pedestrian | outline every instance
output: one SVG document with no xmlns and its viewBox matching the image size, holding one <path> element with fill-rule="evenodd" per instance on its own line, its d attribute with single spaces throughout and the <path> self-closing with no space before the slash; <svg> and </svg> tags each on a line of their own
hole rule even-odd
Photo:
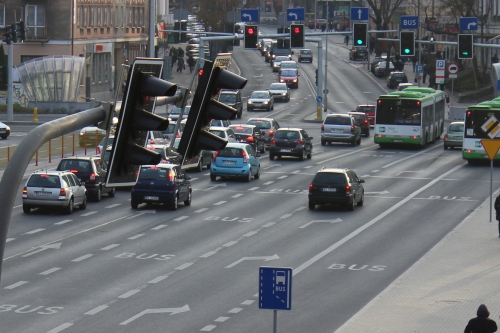
<svg viewBox="0 0 500 333">
<path fill-rule="evenodd" d="M 349 36 L 348 33 L 345 37 L 345 42 L 347 47 L 348 47 L 349 41 Z"/>
<path fill-rule="evenodd" d="M 178 51 L 178 56 L 179 58 L 184 57 L 184 49 L 183 51 L 182 47 L 179 46 Z"/>
<path fill-rule="evenodd" d="M 499 238 L 500 236 L 500 195 L 498 195 L 495 200 L 495 202 L 494 206 L 496 214 L 496 218 L 499 224 Z"/>
<path fill-rule="evenodd" d="M 178 49 L 174 47 L 172 47 L 173 51 L 172 49 L 172 69 L 174 65 L 177 61 L 178 55 Z"/>
<path fill-rule="evenodd" d="M 183 57 L 179 57 L 178 59 L 178 63 L 177 72 L 182 73 L 182 69 L 183 70 L 185 66 L 184 59 Z"/>
<path fill-rule="evenodd" d="M 190 73 L 192 73 L 194 69 L 194 67 L 196 63 L 196 62 L 192 56 L 189 56 L 187 62 L 190 69 Z"/>
<path fill-rule="evenodd" d="M 423 67 L 423 84 L 427 83 L 426 82 L 426 78 L 428 74 L 428 69 L 427 71 L 428 67 L 427 64 L 424 64 Z"/>
<path fill-rule="evenodd" d="M 477 317 L 470 320 L 469 321 L 463 333 L 492 333 L 497 331 L 497 325 L 495 321 L 489 318 L 490 314 L 486 305 L 482 304 L 478 307 L 477 313 Z"/>
</svg>

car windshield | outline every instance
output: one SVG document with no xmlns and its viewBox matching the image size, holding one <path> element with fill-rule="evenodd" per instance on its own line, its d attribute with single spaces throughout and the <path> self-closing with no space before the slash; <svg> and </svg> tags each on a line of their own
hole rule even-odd
<svg viewBox="0 0 500 333">
<path fill-rule="evenodd" d="M 226 147 L 225 149 L 218 151 L 217 156 L 218 157 L 241 157 L 243 156 L 241 148 L 230 147 Z"/>
<path fill-rule="evenodd" d="M 34 187 L 55 188 L 59 188 L 61 187 L 59 175 L 37 174 L 33 174 L 30 178 L 28 182 L 27 187 Z"/>
<path fill-rule="evenodd" d="M 91 162 L 87 160 L 65 159 L 67 160 L 62 160 L 58 166 L 57 170 L 60 171 L 68 170 L 75 173 L 79 172 L 83 173 L 87 173 L 91 171 Z"/>
<path fill-rule="evenodd" d="M 114 141 L 114 137 L 110 137 L 109 139 L 108 137 L 107 144 L 108 145 L 112 145 Z M 100 143 L 101 146 L 103 146 L 105 138 L 103 138 Z"/>
<path fill-rule="evenodd" d="M 258 127 L 260 129 L 271 129 L 271 122 L 263 120 L 249 120 L 248 123 L 250 125 L 254 125 Z"/>
<path fill-rule="evenodd" d="M 225 132 L 220 130 L 209 130 L 209 132 L 218 136 L 222 138 L 225 138 Z"/>
<path fill-rule="evenodd" d="M 464 124 L 451 124 L 448 130 L 450 132 L 463 132 L 464 130 Z"/>
<path fill-rule="evenodd" d="M 165 168 L 151 167 L 142 167 L 138 178 L 140 180 L 167 180 L 168 178 L 169 173 L 170 169 Z"/>
<path fill-rule="evenodd" d="M 273 84 L 268 88 L 271 90 L 285 90 L 287 89 L 286 85 L 282 84 Z"/>
<path fill-rule="evenodd" d="M 234 94 L 221 94 L 219 97 L 219 101 L 223 103 L 236 103 L 236 95 Z"/>
<path fill-rule="evenodd" d="M 246 127 L 240 126 L 231 126 L 232 130 L 233 128 L 234 133 L 241 134 L 252 134 L 253 132 L 253 128 Z"/>
<path fill-rule="evenodd" d="M 375 106 L 359 106 L 356 110 L 356 112 L 375 112 Z"/>
<path fill-rule="evenodd" d="M 300 53 L 303 54 L 311 54 L 312 53 L 311 50 L 301 50 Z"/>
<path fill-rule="evenodd" d="M 169 123 L 169 124 L 166 130 L 162 132 L 165 134 L 172 134 L 174 131 L 176 123 Z"/>
<path fill-rule="evenodd" d="M 351 121 L 349 117 L 345 116 L 328 116 L 325 120 L 325 124 L 334 125 L 351 125 Z"/>
<path fill-rule="evenodd" d="M 287 77 L 297 76 L 296 73 L 296 71 L 292 70 L 284 70 L 281 72 L 281 76 L 289 76 Z"/>
<path fill-rule="evenodd" d="M 275 57 L 277 58 L 273 61 L 278 62 L 287 61 L 288 59 L 288 57 L 285 57 L 281 56 L 279 57 Z"/>
<path fill-rule="evenodd" d="M 251 96 L 251 98 L 262 99 L 267 99 L 269 98 L 269 94 L 265 92 L 253 92 Z"/>
<path fill-rule="evenodd" d="M 274 137 L 280 139 L 298 139 L 300 138 L 300 134 L 296 131 L 277 131 Z"/>
<path fill-rule="evenodd" d="M 176 108 L 173 108 L 171 112 L 170 113 L 170 114 L 174 114 L 176 115 L 180 114 L 181 110 L 182 109 L 178 107 L 174 107 Z M 184 115 L 188 115 L 190 110 L 191 106 L 186 106 L 184 110 L 183 116 Z"/>
<path fill-rule="evenodd" d="M 316 174 L 314 178 L 313 183 L 321 184 L 336 185 L 346 185 L 347 183 L 345 175 L 340 173 L 333 173 L 321 172 Z"/>
<path fill-rule="evenodd" d="M 292 62 L 287 62 L 289 63 L 282 62 L 281 65 L 282 70 L 284 68 L 295 68 L 297 67 L 296 63 Z"/>
<path fill-rule="evenodd" d="M 161 148 L 154 148 L 154 151 L 160 154 L 162 159 L 166 159 L 166 156 L 165 149 Z"/>
<path fill-rule="evenodd" d="M 403 78 L 407 76 L 403 73 L 394 73 L 392 77 L 395 78 Z"/>
</svg>

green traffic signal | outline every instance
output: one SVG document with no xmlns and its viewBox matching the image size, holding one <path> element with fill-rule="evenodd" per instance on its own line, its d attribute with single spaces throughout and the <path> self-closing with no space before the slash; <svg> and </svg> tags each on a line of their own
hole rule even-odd
<svg viewBox="0 0 500 333">
<path fill-rule="evenodd" d="M 410 49 L 406 48 L 405 50 L 404 48 L 404 53 L 407 54 L 411 53 L 410 52 Z"/>
<path fill-rule="evenodd" d="M 358 45 L 362 44 L 364 42 L 362 40 L 358 39 L 357 42 Z"/>
</svg>

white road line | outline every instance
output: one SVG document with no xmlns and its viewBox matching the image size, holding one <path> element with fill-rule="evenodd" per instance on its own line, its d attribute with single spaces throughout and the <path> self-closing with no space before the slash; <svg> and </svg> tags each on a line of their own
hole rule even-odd
<svg viewBox="0 0 500 333">
<path fill-rule="evenodd" d="M 73 221 L 71 220 L 65 220 L 58 222 L 54 223 L 54 225 L 62 225 Z"/>
<path fill-rule="evenodd" d="M 25 284 L 29 282 L 27 281 L 20 281 L 18 282 L 3 288 L 4 289 L 13 289 Z"/>
<path fill-rule="evenodd" d="M 58 333 L 74 325 L 73 323 L 65 323 L 47 332 L 48 333 Z"/>
<path fill-rule="evenodd" d="M 281 176 L 276 179 L 284 179 L 288 177 L 287 175 L 283 175 L 285 176 Z"/>
<path fill-rule="evenodd" d="M 373 173 L 376 173 L 380 171 L 381 170 L 372 170 Z"/>
<path fill-rule="evenodd" d="M 211 256 L 213 256 L 211 255 L 218 253 L 215 251 L 212 251 L 208 252 L 200 256 L 202 258 L 207 258 Z"/>
<path fill-rule="evenodd" d="M 279 217 L 281 219 L 285 219 L 293 215 L 294 214 L 292 214 L 288 213 L 290 214 L 285 214 Z"/>
<path fill-rule="evenodd" d="M 181 221 L 188 218 L 190 216 L 181 216 L 177 218 L 172 221 Z"/>
<path fill-rule="evenodd" d="M 229 319 L 231 318 L 229 317 L 221 316 L 214 320 L 216 322 L 224 322 Z"/>
<path fill-rule="evenodd" d="M 228 201 L 219 201 L 219 202 L 212 204 L 215 205 L 221 205 L 227 202 Z"/>
<path fill-rule="evenodd" d="M 200 213 L 205 211 L 209 209 L 210 208 L 202 208 L 200 209 L 195 211 L 195 213 Z"/>
<path fill-rule="evenodd" d="M 240 193 L 238 194 L 237 194 L 231 197 L 232 198 L 237 198 L 242 196 L 245 195 Z"/>
<path fill-rule="evenodd" d="M 121 204 L 114 204 L 110 205 L 103 208 L 113 208 L 119 206 L 121 206 Z"/>
<path fill-rule="evenodd" d="M 148 283 L 152 284 L 156 284 L 156 283 L 160 282 L 168 277 L 168 275 L 162 275 L 164 276 L 160 276 L 148 282 Z"/>
<path fill-rule="evenodd" d="M 240 304 L 245 305 L 250 305 L 254 303 L 256 301 L 254 300 L 246 300 Z"/>
<path fill-rule="evenodd" d="M 101 248 L 100 250 L 106 251 L 114 248 L 120 245 L 121 244 L 111 244 L 111 245 Z"/>
<path fill-rule="evenodd" d="M 9 242 L 15 240 L 15 238 L 8 238 L 7 237 L 6 242 Z"/>
<path fill-rule="evenodd" d="M 174 269 L 176 270 L 184 270 L 184 269 L 189 267 L 190 266 L 194 264 L 192 263 L 186 263 L 182 265 L 177 267 L 177 268 Z"/>
<path fill-rule="evenodd" d="M 314 166 L 305 166 L 304 169 L 312 168 Z"/>
<path fill-rule="evenodd" d="M 159 225 L 153 228 L 150 229 L 152 230 L 159 230 L 163 228 L 168 226 L 169 225 L 165 225 L 161 224 L 162 225 Z"/>
<path fill-rule="evenodd" d="M 204 327 L 199 331 L 203 331 L 207 332 L 211 331 L 215 328 L 217 327 L 214 325 L 208 325 Z"/>
<path fill-rule="evenodd" d="M 39 273 L 41 275 L 48 275 L 61 269 L 62 268 L 57 267 L 53 267 L 55 268 L 52 268 L 43 272 Z"/>
<path fill-rule="evenodd" d="M 120 298 L 124 299 L 129 297 L 141 291 L 137 289 L 135 290 L 131 290 L 117 297 Z"/>
<path fill-rule="evenodd" d="M 31 231 L 25 233 L 22 235 L 33 234 L 46 230 L 42 228 L 38 228 L 40 229 L 35 229 Z"/>
<path fill-rule="evenodd" d="M 274 183 L 274 181 L 269 181 L 265 183 L 262 184 L 265 185 L 269 185 Z"/>
<path fill-rule="evenodd" d="M 258 233 L 258 231 L 253 231 L 249 232 L 243 235 L 243 237 L 249 237 L 254 235 Z"/>
<path fill-rule="evenodd" d="M 229 247 L 237 243 L 237 241 L 231 241 L 222 245 L 224 247 Z"/>
<path fill-rule="evenodd" d="M 83 214 L 79 215 L 82 216 L 89 216 L 97 213 L 97 211 L 90 211 L 90 212 Z"/>
<path fill-rule="evenodd" d="M 296 170 L 292 172 L 292 174 L 296 174 L 301 172 L 301 170 Z"/>
<path fill-rule="evenodd" d="M 135 235 L 131 237 L 130 237 L 126 239 L 133 240 L 134 240 L 141 237 L 145 235 L 146 234 L 139 234 Z"/>
<path fill-rule="evenodd" d="M 267 223 L 261 227 L 265 228 L 269 227 L 275 224 L 275 222 L 271 222 Z"/>
<path fill-rule="evenodd" d="M 249 189 L 247 190 L 249 191 L 253 191 L 259 189 L 259 187 L 253 187 Z"/>
<path fill-rule="evenodd" d="M 238 313 L 244 309 L 241 308 L 234 308 L 230 310 L 229 309 L 228 313 Z"/>
<path fill-rule="evenodd" d="M 84 260 L 93 256 L 93 254 L 87 254 L 85 255 L 75 259 L 71 260 L 73 262 L 79 262 Z"/>
<path fill-rule="evenodd" d="M 99 306 L 83 314 L 88 315 L 92 315 L 96 314 L 101 311 L 109 307 L 106 305 L 103 305 Z"/>
</svg>

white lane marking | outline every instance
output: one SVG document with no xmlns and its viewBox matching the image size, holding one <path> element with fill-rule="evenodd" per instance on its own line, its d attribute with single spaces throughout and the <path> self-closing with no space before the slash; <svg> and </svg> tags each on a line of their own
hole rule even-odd
<svg viewBox="0 0 500 333">
<path fill-rule="evenodd" d="M 83 314 L 88 315 L 94 315 L 103 310 L 109 307 L 106 305 L 101 305 Z"/>
<path fill-rule="evenodd" d="M 148 282 L 148 283 L 152 284 L 156 284 L 156 283 L 160 282 L 168 277 L 168 275 L 162 275 L 164 276 L 160 276 Z"/>
<path fill-rule="evenodd" d="M 196 213 L 200 213 L 205 211 L 209 209 L 210 208 L 202 208 L 194 212 Z"/>
<path fill-rule="evenodd" d="M 287 175 L 284 175 L 277 178 L 278 179 L 284 179 L 288 177 Z"/>
<path fill-rule="evenodd" d="M 221 316 L 214 320 L 216 322 L 224 322 L 229 319 L 231 318 L 229 317 Z"/>
<path fill-rule="evenodd" d="M 222 245 L 224 247 L 229 247 L 237 243 L 237 241 L 231 241 Z"/>
<path fill-rule="evenodd" d="M 293 215 L 294 214 L 292 214 L 288 213 L 290 214 L 285 214 L 279 217 L 281 219 L 285 219 Z"/>
<path fill-rule="evenodd" d="M 238 313 L 244 309 L 241 308 L 234 308 L 230 310 L 229 309 L 228 313 Z"/>
<path fill-rule="evenodd" d="M 71 260 L 73 262 L 79 262 L 84 260 L 93 256 L 93 254 L 87 254 L 85 255 L 75 259 Z"/>
<path fill-rule="evenodd" d="M 213 256 L 211 255 L 218 253 L 215 251 L 212 251 L 208 252 L 200 256 L 202 258 L 207 258 L 211 256 Z"/>
<path fill-rule="evenodd" d="M 184 269 L 189 267 L 190 266 L 194 264 L 192 263 L 186 263 L 182 265 L 175 268 L 175 270 L 184 270 Z"/>
<path fill-rule="evenodd" d="M 46 230 L 42 228 L 38 228 L 40 229 L 35 229 L 25 233 L 22 235 L 33 234 Z"/>
<path fill-rule="evenodd" d="M 113 204 L 111 205 L 103 207 L 106 208 L 113 208 L 119 206 L 121 206 L 121 204 Z"/>
<path fill-rule="evenodd" d="M 72 220 L 65 220 L 58 222 L 54 223 L 54 225 L 61 225 L 67 223 L 72 222 Z"/>
<path fill-rule="evenodd" d="M 254 235 L 258 233 L 258 231 L 253 231 L 249 232 L 243 235 L 243 237 L 249 237 Z"/>
<path fill-rule="evenodd" d="M 203 331 L 207 332 L 211 331 L 215 328 L 217 327 L 214 325 L 208 325 L 204 327 L 199 331 Z"/>
<path fill-rule="evenodd" d="M 133 290 L 131 290 L 117 297 L 120 298 L 124 299 L 136 294 L 137 293 L 141 291 L 137 289 Z"/>
<path fill-rule="evenodd" d="M 131 237 L 130 237 L 126 239 L 133 240 L 134 240 L 141 237 L 145 235 L 146 234 L 139 234 L 135 235 Z"/>
<path fill-rule="evenodd" d="M 380 171 L 381 170 L 372 170 L 373 173 L 376 173 Z"/>
<path fill-rule="evenodd" d="M 246 300 L 240 304 L 245 305 L 250 305 L 254 303 L 256 301 L 254 300 Z"/>
<path fill-rule="evenodd" d="M 275 222 L 270 222 L 266 224 L 261 227 L 265 228 L 269 227 L 275 224 Z"/>
<path fill-rule="evenodd" d="M 15 238 L 8 238 L 7 237 L 6 242 L 9 242 L 15 240 Z"/>
<path fill-rule="evenodd" d="M 293 174 L 301 173 L 301 170 L 296 170 L 291 173 Z"/>
<path fill-rule="evenodd" d="M 41 275 L 48 275 L 61 269 L 62 268 L 57 267 L 53 267 L 55 268 L 52 268 L 43 272 L 39 273 Z"/>
<path fill-rule="evenodd" d="M 25 284 L 29 282 L 27 281 L 20 281 L 18 282 L 13 284 L 5 287 L 2 289 L 13 289 Z"/>
<path fill-rule="evenodd" d="M 242 196 L 245 195 L 240 193 L 238 194 L 237 194 L 231 197 L 233 198 L 237 198 Z"/>
<path fill-rule="evenodd" d="M 100 250 L 106 251 L 114 248 L 120 245 L 121 244 L 111 244 L 111 245 L 101 248 Z"/>
<path fill-rule="evenodd" d="M 293 270 L 293 276 L 294 276 L 314 263 L 333 251 L 365 230 L 378 222 L 411 200 L 416 196 L 422 192 L 426 190 L 437 183 L 450 174 L 461 168 L 465 166 L 465 163 L 457 166 L 433 180 L 426 185 L 415 191 L 402 200 L 397 203 L 384 212 L 377 216 L 367 223 L 357 229 L 345 237 L 324 250 L 302 264 Z"/>
<path fill-rule="evenodd" d="M 162 225 L 159 225 L 153 228 L 150 229 L 152 230 L 159 230 L 163 228 L 168 226 L 169 225 L 165 225 L 161 224 Z"/>
<path fill-rule="evenodd" d="M 215 205 L 221 205 L 227 202 L 228 201 L 219 201 L 219 202 L 212 204 Z"/>
<path fill-rule="evenodd" d="M 74 325 L 73 323 L 65 323 L 47 332 L 48 333 L 58 333 Z"/>
<path fill-rule="evenodd" d="M 259 189 L 259 187 L 253 187 L 249 189 L 247 190 L 249 191 L 253 191 Z"/>
<path fill-rule="evenodd" d="M 79 215 L 82 216 L 89 216 L 97 213 L 97 211 L 90 211 L 90 212 L 83 214 Z"/>
<path fill-rule="evenodd" d="M 181 216 L 177 218 L 172 221 L 181 221 L 189 217 L 190 216 Z"/>
<path fill-rule="evenodd" d="M 304 169 L 312 168 L 314 166 L 305 166 Z"/>
<path fill-rule="evenodd" d="M 265 183 L 262 184 L 265 185 L 269 185 L 274 183 L 274 181 L 269 181 Z"/>
</svg>

